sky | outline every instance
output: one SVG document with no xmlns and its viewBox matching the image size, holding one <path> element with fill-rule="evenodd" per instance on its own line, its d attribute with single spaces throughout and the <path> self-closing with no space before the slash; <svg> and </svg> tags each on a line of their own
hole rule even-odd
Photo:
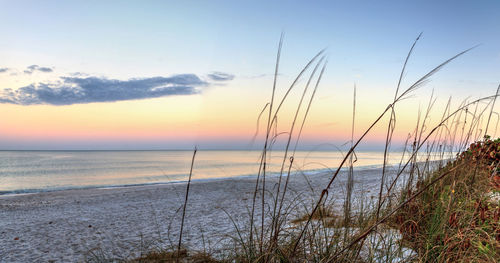
<svg viewBox="0 0 500 263">
<path fill-rule="evenodd" d="M 353 89 L 356 85 L 356 105 L 355 136 L 359 136 L 392 101 L 400 72 L 406 56 L 414 40 L 422 32 L 409 61 L 402 85 L 403 90 L 445 60 L 466 49 L 479 45 L 443 68 L 397 107 L 397 130 L 394 141 L 402 142 L 414 127 L 420 111 L 426 106 L 431 95 L 437 99 L 431 119 L 436 121 L 449 97 L 455 106 L 465 99 L 477 98 L 494 94 L 500 80 L 500 1 L 485 1 L 0 1 L 0 125 L 0 150 L 133 149 L 191 149 L 195 146 L 207 149 L 243 149 L 261 146 L 265 120 L 258 121 L 259 113 L 271 98 L 276 57 L 280 35 L 284 34 L 276 93 L 277 99 L 282 96 L 308 61 L 324 48 L 328 63 L 314 98 L 299 146 L 305 149 L 320 147 L 324 149 L 345 143 L 351 136 Z M 314 63 L 290 94 L 279 115 L 278 132 L 288 131 L 297 105 Z M 363 147 L 374 147 L 384 140 L 386 125 L 378 125 L 370 134 Z M 257 141 L 252 139 L 257 130 Z"/>
</svg>

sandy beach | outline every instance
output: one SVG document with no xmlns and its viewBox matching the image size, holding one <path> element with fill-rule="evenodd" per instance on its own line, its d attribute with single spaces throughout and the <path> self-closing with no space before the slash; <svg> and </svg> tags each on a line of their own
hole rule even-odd
<svg viewBox="0 0 500 263">
<path fill-rule="evenodd" d="M 100 189 L 70 190 L 21 195 L 0 196 L 0 262 L 81 262 L 92 258 L 96 254 L 110 258 L 129 259 L 154 246 L 165 246 L 177 242 L 180 223 L 179 209 L 183 203 L 186 184 L 182 183 L 171 184 Z M 196 250 L 223 248 L 235 233 L 235 229 L 227 213 L 242 227 L 247 227 L 255 182 L 255 178 L 242 177 L 236 178 L 192 182 L 187 210 L 183 242 L 188 248 Z M 328 182 L 330 174 L 325 173 L 306 176 L 296 175 L 290 177 L 290 198 L 298 196 L 307 204 L 318 198 L 320 191 Z M 373 194 L 381 169 L 356 171 L 355 191 L 354 196 L 358 196 L 362 190 L 368 197 Z M 341 201 L 344 195 L 345 173 L 341 173 L 330 192 L 329 199 Z M 276 185 L 277 178 L 269 177 L 267 186 L 269 190 Z"/>
</svg>

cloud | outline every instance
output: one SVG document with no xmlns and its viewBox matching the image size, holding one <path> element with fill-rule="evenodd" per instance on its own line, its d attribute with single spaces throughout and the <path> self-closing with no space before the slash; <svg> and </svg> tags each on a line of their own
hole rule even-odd
<svg viewBox="0 0 500 263">
<path fill-rule="evenodd" d="M 213 72 L 209 74 L 208 73 L 207 77 L 214 81 L 228 81 L 233 80 L 235 76 L 234 75 L 222 72 Z"/>
<path fill-rule="evenodd" d="M 9 68 L 0 68 L 0 73 L 3 73 L 9 71 Z"/>
<path fill-rule="evenodd" d="M 210 84 L 201 80 L 197 75 L 191 74 L 181 74 L 168 77 L 157 77 L 136 79 L 122 80 L 111 79 L 95 77 L 61 77 L 57 82 L 39 83 L 35 83 L 15 90 L 9 89 L 4 89 L 0 96 L 0 103 L 6 103 L 24 105 L 35 105 L 39 104 L 60 105 L 83 104 L 97 102 L 109 102 L 153 98 L 176 95 L 189 95 L 201 93 L 199 88 Z"/>
<path fill-rule="evenodd" d="M 36 71 L 47 73 L 53 72 L 54 71 L 50 68 L 46 67 L 41 67 L 37 65 L 30 65 L 32 66 L 28 66 L 26 70 L 24 70 L 24 73 L 29 74 L 31 74 Z"/>
<path fill-rule="evenodd" d="M 251 75 L 241 76 L 248 79 L 253 79 L 266 78 L 270 78 L 268 77 L 274 78 L 275 75 L 273 74 L 269 74 L 265 73 L 267 74 L 261 74 Z M 286 76 L 286 75 L 282 73 L 279 73 L 276 75 L 281 76 Z"/>
<path fill-rule="evenodd" d="M 69 73 L 70 76 L 77 77 L 86 77 L 90 75 L 85 73 L 79 72 L 72 72 L 74 73 Z"/>
</svg>

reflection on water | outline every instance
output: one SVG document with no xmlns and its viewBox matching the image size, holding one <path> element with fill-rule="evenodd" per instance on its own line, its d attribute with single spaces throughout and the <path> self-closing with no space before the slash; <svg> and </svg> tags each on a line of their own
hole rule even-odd
<svg viewBox="0 0 500 263">
<path fill-rule="evenodd" d="M 15 193 L 77 188 L 133 185 L 163 183 L 187 180 L 192 155 L 192 151 L 0 151 L 0 193 Z M 258 173 L 260 151 L 199 151 L 197 155 L 192 179 L 204 179 L 250 175 L 254 175 Z M 319 169 L 333 168 L 338 166 L 343 156 L 340 152 L 322 151 L 307 152 L 300 151 L 295 154 L 293 171 L 315 172 Z M 358 152 L 356 167 L 377 167 L 381 165 L 383 158 L 383 152 Z M 268 171 L 279 172 L 283 158 L 283 152 L 277 151 L 271 154 Z M 391 155 L 390 163 L 398 163 L 402 154 L 395 153 Z M 286 169 L 289 163 L 288 158 L 286 162 Z"/>
</svg>

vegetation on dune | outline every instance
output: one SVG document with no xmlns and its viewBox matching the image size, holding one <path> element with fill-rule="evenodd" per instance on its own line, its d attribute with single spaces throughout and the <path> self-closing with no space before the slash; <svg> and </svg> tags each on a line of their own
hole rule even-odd
<svg viewBox="0 0 500 263">
<path fill-rule="evenodd" d="M 392 226 L 400 228 L 405 244 L 416 250 L 422 262 L 454 262 L 458 261 L 479 262 L 498 262 L 500 255 L 500 195 L 499 175 L 500 155 L 500 139 L 493 140 L 487 139 L 471 144 L 467 150 L 462 152 L 455 161 L 449 163 L 443 168 L 436 171 L 433 175 L 418 182 L 415 188 L 408 192 L 404 192 L 402 198 L 406 195 L 411 195 L 411 191 L 418 191 L 421 187 L 445 172 L 453 169 L 452 173 L 442 179 L 406 205 L 392 218 Z"/>
</svg>

